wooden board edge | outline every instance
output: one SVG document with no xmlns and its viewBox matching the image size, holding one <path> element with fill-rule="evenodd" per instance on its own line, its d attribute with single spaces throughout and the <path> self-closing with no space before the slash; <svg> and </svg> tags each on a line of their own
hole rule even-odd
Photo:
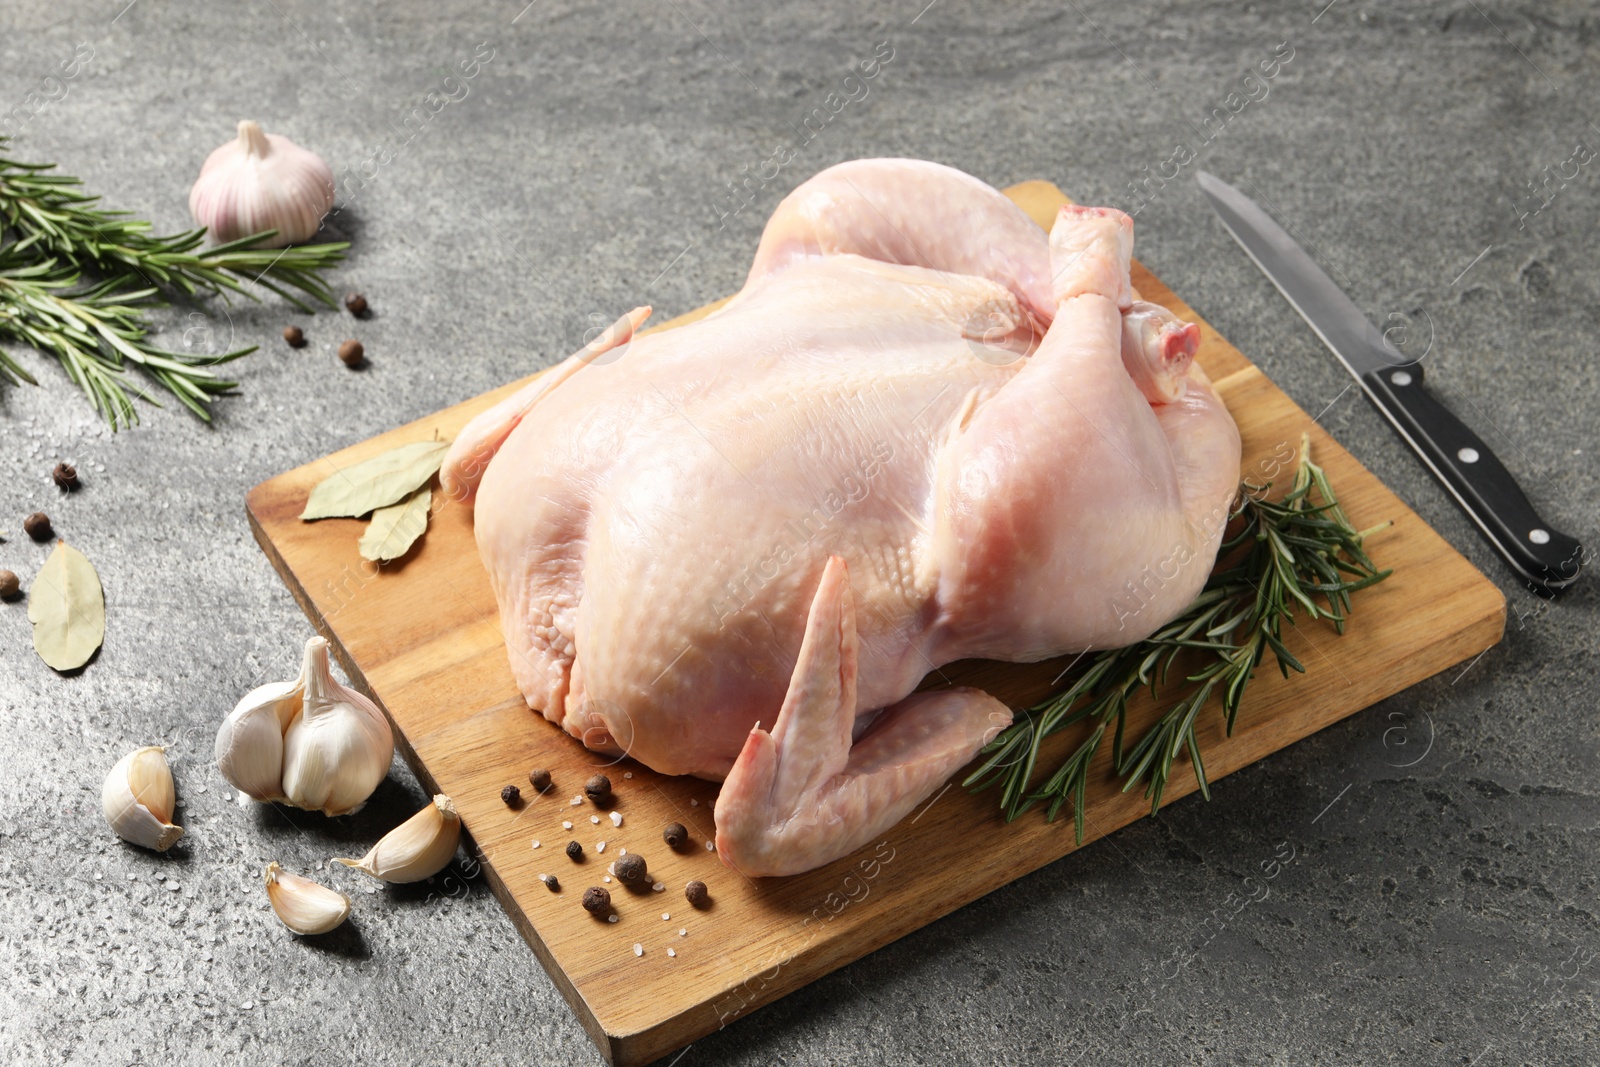
<svg viewBox="0 0 1600 1067">
<path fill-rule="evenodd" d="M 820 941 L 777 964 L 788 973 L 764 983 L 727 1023 L 716 1012 L 718 998 L 638 1031 L 606 1034 L 605 1043 L 596 1042 L 612 1067 L 643 1067 L 670 1053 L 740 1020 L 817 980 L 939 920 L 1028 875 L 1060 861 L 1150 815 L 1147 810 L 1137 809 L 1129 816 L 1091 822 L 1082 844 L 1073 844 L 1060 856 L 1041 851 L 1039 861 L 1025 866 L 993 865 L 982 868 L 986 877 L 913 913 L 907 909 L 904 920 L 885 922 L 854 942 Z M 1501 641 L 1506 618 L 1502 596 L 1499 607 L 1491 605 L 1456 633 L 1458 650 L 1452 659 L 1425 677 L 1432 677 L 1479 655 Z M 1311 722 L 1276 751 L 1280 751 L 1402 692 L 1405 688 L 1377 701 L 1339 710 Z M 1164 808 L 1199 792 L 1192 777 L 1169 782 Z M 1260 761 L 1256 759 L 1207 777 L 1212 784 Z M 1071 827 L 1071 820 L 1063 820 L 1062 828 Z"/>
<path fill-rule="evenodd" d="M 316 631 L 323 636 L 352 684 L 380 708 L 391 726 L 398 751 L 428 794 L 441 793 L 439 784 L 415 750 L 411 741 L 314 603 L 267 533 L 252 502 L 255 494 L 276 479 L 271 479 L 256 486 L 247 494 L 245 512 L 252 533 L 270 563 Z M 467 828 L 463 825 L 465 850 L 481 865 L 491 891 L 524 941 L 532 949 L 541 966 L 574 1013 L 583 1029 L 609 1063 L 618 1063 L 615 1036 L 608 1034 L 594 1011 L 559 965 L 513 894 L 483 852 L 476 847 Z"/>
</svg>

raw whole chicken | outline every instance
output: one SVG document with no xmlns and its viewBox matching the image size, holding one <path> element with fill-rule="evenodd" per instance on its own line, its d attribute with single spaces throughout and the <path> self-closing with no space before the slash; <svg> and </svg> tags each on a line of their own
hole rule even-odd
<svg viewBox="0 0 1600 1067">
<path fill-rule="evenodd" d="M 952 660 L 977 657 L 1021 662 L 1136 642 L 1181 612 L 1203 586 L 1241 469 L 1238 429 L 1193 358 L 1199 329 L 1136 297 L 1129 282 L 1132 221 L 1116 209 L 1063 206 L 1048 237 L 1017 206 L 985 183 L 945 166 L 910 160 L 862 160 L 826 169 L 783 200 L 767 225 L 743 290 L 705 320 L 656 335 L 635 335 L 650 309 L 637 309 L 581 351 L 469 424 L 454 444 L 442 472 L 444 490 L 475 507 L 475 536 L 495 592 L 512 669 L 527 702 L 593 750 L 628 755 L 659 771 L 724 781 L 715 807 L 716 843 L 723 861 L 750 876 L 799 873 L 850 853 L 902 819 L 1012 720 L 1006 705 L 975 688 L 914 692 L 925 675 Z"/>
</svg>

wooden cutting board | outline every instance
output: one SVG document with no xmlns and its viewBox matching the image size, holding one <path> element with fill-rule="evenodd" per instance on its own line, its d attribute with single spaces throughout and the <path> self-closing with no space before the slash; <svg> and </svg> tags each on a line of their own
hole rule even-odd
<svg viewBox="0 0 1600 1067">
<path fill-rule="evenodd" d="M 320 633 L 328 638 L 346 671 L 391 716 L 407 760 L 428 789 L 453 796 L 495 893 L 606 1059 L 618 1065 L 645 1064 L 1074 850 L 1071 818 L 1047 824 L 1035 811 L 1007 826 L 997 814 L 997 797 L 949 788 L 874 845 L 817 871 L 785 879 L 747 881 L 709 852 L 716 784 L 660 776 L 627 760 L 610 767 L 525 706 L 510 674 L 490 587 L 474 546 L 471 511 L 440 498 L 425 537 L 406 559 L 378 568 L 357 556 L 358 520 L 298 521 L 309 489 L 327 475 L 404 442 L 454 437 L 470 417 L 524 384 L 516 382 L 268 480 L 250 491 L 247 507 L 256 538 Z M 1202 326 L 1201 360 L 1243 433 L 1244 472 L 1255 475 L 1307 431 L 1356 528 L 1395 523 L 1368 545 L 1375 560 L 1395 571 L 1390 580 L 1358 595 L 1354 619 L 1342 638 L 1327 625 L 1301 623 L 1287 643 L 1310 672 L 1287 681 L 1266 664 L 1251 687 L 1233 737 L 1224 738 L 1217 713 L 1206 717 L 1199 735 L 1212 781 L 1488 648 L 1502 637 L 1506 609 L 1500 592 L 1165 286 L 1136 263 L 1133 282 L 1145 297 Z M 1027 666 L 973 662 L 943 668 L 952 683 L 980 686 L 1015 707 L 1044 696 L 1066 661 Z M 633 892 L 611 882 L 618 922 L 597 921 L 580 908 L 579 898 L 623 848 L 642 854 L 665 890 Z M 1091 840 L 1149 813 L 1140 791 L 1120 794 L 1109 772 L 1109 745 L 1104 745 L 1086 811 Z M 1044 227 L 1067 198 L 1049 182 L 1027 182 L 1006 192 Z M 570 803 L 597 768 L 607 771 L 616 786 L 621 827 L 588 802 Z M 526 774 L 536 765 L 551 768 L 556 785 L 516 810 L 501 803 L 500 788 L 515 782 L 530 796 Z M 709 885 L 713 904 L 701 912 L 686 904 L 682 887 L 692 878 Z M 660 831 L 671 821 L 688 827 L 692 844 L 679 853 L 664 846 Z M 1167 791 L 1168 804 L 1195 790 L 1193 774 L 1181 763 Z M 583 842 L 588 861 L 576 866 L 561 851 L 570 838 Z M 562 890 L 554 894 L 538 879 L 542 871 L 559 875 Z M 1155 710 L 1146 700 L 1129 725 L 1143 727 Z M 659 327 L 670 328 L 704 316 L 713 304 Z M 1079 743 L 1068 733 L 1052 750 Z"/>
</svg>

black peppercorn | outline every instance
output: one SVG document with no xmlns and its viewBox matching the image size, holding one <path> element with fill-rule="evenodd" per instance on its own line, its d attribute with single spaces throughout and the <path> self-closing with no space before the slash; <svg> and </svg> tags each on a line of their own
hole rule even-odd
<svg viewBox="0 0 1600 1067">
<path fill-rule="evenodd" d="M 706 884 L 698 880 L 694 880 L 687 883 L 685 890 L 685 895 L 689 904 L 697 908 L 703 908 L 709 901 L 709 896 Z"/>
<path fill-rule="evenodd" d="M 568 857 L 575 861 L 580 860 L 583 855 L 583 849 L 580 843 L 575 840 L 568 843 L 565 850 Z"/>
<path fill-rule="evenodd" d="M 596 774 L 587 781 L 584 788 L 588 797 L 596 804 L 605 804 L 610 800 L 612 791 L 611 783 L 608 777 L 602 774 Z"/>
<path fill-rule="evenodd" d="M 364 316 L 368 310 L 368 303 L 364 295 L 352 292 L 345 297 L 345 305 L 351 314 L 358 317 Z"/>
<path fill-rule="evenodd" d="M 640 854 L 630 852 L 616 861 L 613 865 L 613 871 L 617 878 L 625 884 L 632 885 L 642 882 L 647 876 L 647 863 Z"/>
<path fill-rule="evenodd" d="M 500 795 L 503 802 L 509 806 L 515 806 L 521 801 L 521 793 L 519 788 L 515 785 L 506 785 L 501 791 Z"/>
<path fill-rule="evenodd" d="M 548 769 L 539 768 L 530 771 L 528 777 L 530 784 L 537 792 L 542 794 L 548 790 L 552 783 L 551 773 Z"/>
<path fill-rule="evenodd" d="M 364 347 L 359 340 L 350 339 L 343 342 L 338 349 L 339 358 L 348 366 L 353 368 L 362 364 L 364 360 Z"/>
<path fill-rule="evenodd" d="M 20 593 L 21 587 L 20 580 L 16 574 L 9 570 L 0 570 L 0 599 L 10 600 L 14 598 Z"/>
<path fill-rule="evenodd" d="M 609 892 L 600 886 L 591 886 L 585 890 L 582 900 L 582 904 L 585 910 L 596 916 L 603 916 L 609 913 L 611 909 L 611 900 Z"/>
<path fill-rule="evenodd" d="M 543 879 L 549 891 L 554 892 L 559 892 L 561 887 L 558 878 L 554 875 L 545 875 Z"/>
<path fill-rule="evenodd" d="M 303 348 L 306 342 L 302 329 L 295 325 L 289 325 L 284 328 L 282 332 L 283 339 L 291 348 Z"/>
<path fill-rule="evenodd" d="M 23 523 L 23 527 L 28 536 L 37 542 L 44 542 L 50 540 L 53 535 L 53 529 L 47 515 L 42 512 L 36 512 L 26 517 Z"/>
<path fill-rule="evenodd" d="M 674 822 L 663 829 L 663 839 L 667 845 L 675 849 L 680 848 L 688 839 L 687 829 L 680 823 Z"/>
<path fill-rule="evenodd" d="M 52 470 L 52 479 L 59 489 L 69 491 L 76 490 L 80 484 L 76 468 L 72 464 L 64 462 L 58 462 Z"/>
</svg>

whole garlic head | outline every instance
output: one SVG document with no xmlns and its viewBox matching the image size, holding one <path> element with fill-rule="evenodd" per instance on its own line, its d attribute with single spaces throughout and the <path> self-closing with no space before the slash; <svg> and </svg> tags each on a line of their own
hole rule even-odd
<svg viewBox="0 0 1600 1067">
<path fill-rule="evenodd" d="M 338 682 L 332 677 L 326 640 L 319 636 L 307 640 L 300 676 L 292 681 L 258 687 L 243 698 L 219 728 L 215 746 L 216 761 L 224 778 L 243 793 L 258 801 L 277 801 L 335 816 L 359 810 L 386 775 L 393 756 L 393 734 L 387 719 L 371 700 Z"/>
<path fill-rule="evenodd" d="M 257 243 L 257 247 L 281 247 L 310 239 L 335 201 L 333 171 L 323 159 L 282 136 L 264 133 L 254 121 L 240 121 L 237 138 L 215 149 L 206 160 L 188 198 L 190 210 L 197 223 L 208 228 L 211 237 L 221 244 L 269 229 L 278 230 L 275 236 Z"/>
<path fill-rule="evenodd" d="M 289 804 L 310 810 L 320 810 L 330 816 L 348 814 L 360 809 L 387 774 L 393 755 L 393 734 L 387 719 L 372 701 L 354 690 L 339 684 L 331 675 L 326 641 L 319 637 L 308 642 L 302 675 L 304 686 L 302 713 L 291 722 L 283 738 L 282 790 Z"/>
<path fill-rule="evenodd" d="M 165 851 L 184 835 L 184 830 L 171 822 L 175 805 L 174 783 L 162 747 L 150 746 L 133 751 L 116 762 L 104 781 L 102 792 L 103 815 L 117 835 L 127 841 L 157 851 Z"/>
</svg>

